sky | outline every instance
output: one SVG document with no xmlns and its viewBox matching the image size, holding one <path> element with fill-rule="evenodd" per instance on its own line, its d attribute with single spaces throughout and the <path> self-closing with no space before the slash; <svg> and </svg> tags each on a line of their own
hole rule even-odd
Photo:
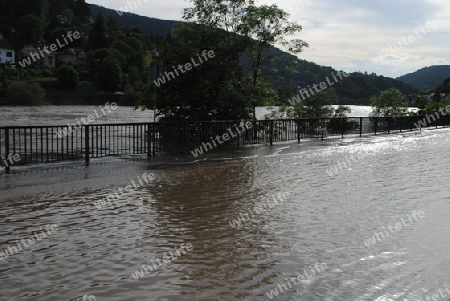
<svg viewBox="0 0 450 301">
<path fill-rule="evenodd" d="M 450 65 L 450 1 L 446 0 L 331 0 L 257 0 L 256 4 L 276 4 L 290 14 L 290 20 L 302 25 L 304 31 L 293 37 L 300 38 L 310 45 L 297 56 L 301 59 L 348 72 L 367 72 L 394 78 L 417 70 L 424 67 L 435 65 Z M 190 1 L 178 0 L 157 1 L 153 0 L 88 0 L 87 2 L 114 9 L 126 6 L 128 1 L 140 1 L 141 5 L 131 11 L 135 14 L 169 20 L 181 20 L 183 8 L 191 6 Z"/>
</svg>

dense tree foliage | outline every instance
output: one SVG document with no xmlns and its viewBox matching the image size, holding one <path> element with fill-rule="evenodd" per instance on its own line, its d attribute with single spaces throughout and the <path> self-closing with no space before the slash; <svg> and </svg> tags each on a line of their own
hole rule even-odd
<svg viewBox="0 0 450 301">
<path fill-rule="evenodd" d="M 284 104 L 301 89 L 322 82 L 336 74 L 336 70 L 299 59 L 294 55 L 308 45 L 303 41 L 289 38 L 291 34 L 297 33 L 302 29 L 300 25 L 288 21 L 288 15 L 275 5 L 257 5 L 251 0 L 192 0 L 193 7 L 185 11 L 185 22 L 166 21 L 143 17 L 128 13 L 120 14 L 113 10 L 87 4 L 84 0 L 0 0 L 0 30 L 19 52 L 25 44 L 40 42 L 45 45 L 50 45 L 69 31 L 80 32 L 81 38 L 72 42 L 70 47 L 83 49 L 87 54 L 86 66 L 73 65 L 79 75 L 78 90 L 96 92 L 97 88 L 106 92 L 124 91 L 136 100 L 141 107 L 153 108 L 156 87 L 157 105 L 160 113 L 175 120 L 207 120 L 251 118 L 253 105 L 277 105 Z M 333 85 L 337 96 L 330 98 L 329 104 L 370 104 L 371 98 L 384 90 L 394 87 L 406 95 L 414 94 L 416 90 L 410 86 L 390 78 L 364 73 L 357 72 Z M 0 70 L 0 82 L 4 88 L 15 80 L 33 80 L 41 82 L 46 89 L 65 89 L 64 81 L 57 81 L 57 70 L 48 70 L 36 64 L 11 74 Z M 195 59 L 205 51 L 214 50 L 215 57 L 158 87 L 152 82 L 166 72 L 172 72 L 173 68 Z M 273 45 L 282 45 L 286 51 L 279 50 Z M 155 74 L 158 66 L 159 74 Z M 19 53 L 18 60 L 22 59 Z"/>
<path fill-rule="evenodd" d="M 57 75 L 57 79 L 59 87 L 67 89 L 72 89 L 76 88 L 79 81 L 79 77 L 78 72 L 76 69 L 69 65 L 63 65 L 58 68 Z"/>
<path fill-rule="evenodd" d="M 40 105 L 44 104 L 45 91 L 38 83 L 18 82 L 14 82 L 8 87 L 7 94 L 7 100 L 9 105 Z"/>
<path fill-rule="evenodd" d="M 405 96 L 399 90 L 394 88 L 391 88 L 384 91 L 379 95 L 372 97 L 372 105 L 374 109 L 371 116 L 380 117 L 392 117 L 403 116 L 407 114 L 407 105 L 405 102 Z"/>
</svg>

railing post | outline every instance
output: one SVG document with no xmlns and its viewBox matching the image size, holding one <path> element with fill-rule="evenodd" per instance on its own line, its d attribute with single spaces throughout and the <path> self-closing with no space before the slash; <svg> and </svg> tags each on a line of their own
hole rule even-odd
<svg viewBox="0 0 450 301">
<path fill-rule="evenodd" d="M 275 121 L 271 120 L 270 121 L 270 127 L 269 132 L 270 130 L 269 137 L 270 144 L 272 147 L 273 143 L 273 122 Z"/>
<path fill-rule="evenodd" d="M 325 123 L 325 119 L 322 119 L 323 122 L 321 122 L 319 121 L 321 132 L 321 139 L 323 142 L 324 138 L 324 126 L 323 126 Z M 319 120 L 321 120 L 320 118 Z"/>
<path fill-rule="evenodd" d="M 297 135 L 298 143 L 300 143 L 300 119 L 298 119 L 297 122 Z"/>
<path fill-rule="evenodd" d="M 85 163 L 89 163 L 90 161 L 90 149 L 89 140 L 90 142 L 89 135 L 89 125 L 85 125 Z"/>
<path fill-rule="evenodd" d="M 146 137 L 147 141 L 147 158 L 150 158 L 151 156 L 151 147 L 153 138 L 153 134 L 151 132 L 151 125 L 149 122 L 147 125 L 147 129 L 146 133 L 147 133 Z"/>
<path fill-rule="evenodd" d="M 378 117 L 374 117 L 375 121 L 374 131 L 374 135 L 378 134 L 377 133 L 377 127 L 378 121 Z"/>
<path fill-rule="evenodd" d="M 360 134 L 360 137 L 362 137 L 362 131 L 363 117 L 360 117 L 360 127 L 359 128 L 360 132 L 359 130 Z"/>
<path fill-rule="evenodd" d="M 10 144 L 9 133 L 9 128 L 5 128 L 5 163 L 9 155 L 10 147 L 9 142 Z M 8 174 L 10 171 L 10 164 L 6 164 L 5 169 L 5 170 Z"/>
<path fill-rule="evenodd" d="M 155 123 L 152 124 L 152 129 L 153 145 L 152 152 L 154 158 L 156 155 L 156 132 L 157 124 Z M 161 143 L 161 140 L 158 142 Z M 159 147 L 161 148 L 160 144 Z M 158 126 L 159 128 L 159 123 Z"/>
<path fill-rule="evenodd" d="M 390 122 L 391 124 L 390 120 L 391 122 L 391 117 L 388 117 L 388 134 L 390 134 Z"/>
</svg>

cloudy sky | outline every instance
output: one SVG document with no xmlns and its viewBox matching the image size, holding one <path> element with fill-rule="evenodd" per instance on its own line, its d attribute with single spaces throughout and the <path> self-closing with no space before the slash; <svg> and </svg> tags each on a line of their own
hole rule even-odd
<svg viewBox="0 0 450 301">
<path fill-rule="evenodd" d="M 412 72 L 423 67 L 435 65 L 450 65 L 450 0 L 374 0 L 370 1 L 356 0 L 258 0 L 259 4 L 276 4 L 291 14 L 291 21 L 295 21 L 303 26 L 303 32 L 297 36 L 305 41 L 311 46 L 297 56 L 302 59 L 350 72 L 358 71 L 379 74 L 391 77 L 395 77 Z M 162 19 L 181 20 L 182 9 L 191 5 L 188 1 L 180 0 L 168 0 L 164 1 L 150 0 L 139 0 L 143 4 L 131 12 L 141 15 Z M 88 0 L 87 2 L 115 9 L 125 6 L 129 0 Z"/>
</svg>

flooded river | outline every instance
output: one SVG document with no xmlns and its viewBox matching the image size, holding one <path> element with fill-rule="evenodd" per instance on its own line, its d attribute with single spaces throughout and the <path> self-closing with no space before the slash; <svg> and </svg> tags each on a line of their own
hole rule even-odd
<svg viewBox="0 0 450 301">
<path fill-rule="evenodd" d="M 0 300 L 103 300 L 108 301 L 171 300 L 334 300 L 420 300 L 437 293 L 440 300 L 448 301 L 450 278 L 450 196 L 450 130 L 444 129 L 386 136 L 341 139 L 243 149 L 228 153 L 209 154 L 195 159 L 191 156 L 163 157 L 150 161 L 140 156 L 97 159 L 87 166 L 79 162 L 13 168 L 13 173 L 0 175 L 0 253 Z"/>
</svg>

